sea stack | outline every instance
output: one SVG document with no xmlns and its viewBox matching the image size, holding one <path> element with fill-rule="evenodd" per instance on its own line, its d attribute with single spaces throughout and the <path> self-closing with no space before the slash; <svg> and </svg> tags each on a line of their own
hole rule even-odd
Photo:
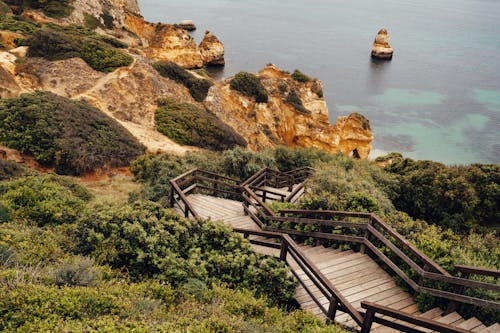
<svg viewBox="0 0 500 333">
<path fill-rule="evenodd" d="M 389 38 L 387 30 L 385 28 L 380 30 L 375 38 L 372 48 L 371 54 L 372 58 L 391 60 L 393 55 L 393 50 L 389 43 Z"/>
<path fill-rule="evenodd" d="M 224 54 L 225 52 L 223 43 L 212 33 L 210 31 L 206 31 L 203 39 L 199 46 L 202 57 L 203 62 L 207 65 L 214 66 L 225 66 Z"/>
</svg>

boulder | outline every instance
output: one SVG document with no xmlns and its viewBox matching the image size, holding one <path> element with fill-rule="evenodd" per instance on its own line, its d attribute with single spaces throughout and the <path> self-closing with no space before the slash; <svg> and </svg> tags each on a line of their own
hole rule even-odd
<svg viewBox="0 0 500 333">
<path fill-rule="evenodd" d="M 223 43 L 219 41 L 219 40 L 214 34 L 209 31 L 206 31 L 203 39 L 199 46 L 203 61 L 206 65 L 221 66 L 225 65 L 224 54 L 225 52 Z"/>
<path fill-rule="evenodd" d="M 372 58 L 391 60 L 393 55 L 393 50 L 389 43 L 389 38 L 388 33 L 386 29 L 381 29 L 378 33 L 373 43 L 372 50 L 371 54 Z"/>
</svg>

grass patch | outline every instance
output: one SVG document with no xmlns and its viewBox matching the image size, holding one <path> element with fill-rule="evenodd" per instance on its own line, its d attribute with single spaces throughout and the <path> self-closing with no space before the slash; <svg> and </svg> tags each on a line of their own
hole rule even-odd
<svg viewBox="0 0 500 333">
<path fill-rule="evenodd" d="M 169 137 L 180 144 L 190 145 L 217 150 L 223 150 L 232 148 L 236 146 L 247 146 L 246 141 L 230 127 L 217 118 L 215 115 L 194 105 L 186 103 L 177 103 L 169 101 L 164 101 L 162 105 L 155 113 L 155 121 L 159 132 Z"/>
<path fill-rule="evenodd" d="M 54 167 L 57 173 L 77 175 L 108 166 L 112 167 L 125 166 L 134 158 L 144 152 L 144 148 L 127 130 L 100 111 L 82 102 L 75 101 L 46 92 L 37 92 L 30 94 L 24 94 L 17 98 L 5 99 L 0 102 L 0 142 L 9 147 L 31 155 L 41 165 Z"/>
<path fill-rule="evenodd" d="M 305 114 L 310 114 L 311 112 L 307 109 L 304 106 L 302 101 L 298 95 L 295 90 L 291 90 L 288 94 L 286 99 L 285 101 L 291 105 L 298 111 Z"/>
<path fill-rule="evenodd" d="M 296 69 L 292 74 L 292 79 L 294 79 L 296 81 L 304 83 L 307 82 L 311 81 L 312 79 L 308 76 L 300 71 Z"/>
<path fill-rule="evenodd" d="M 33 57 L 43 57 L 49 60 L 60 60 L 75 57 L 79 57 L 89 64 L 93 69 L 104 72 L 110 72 L 120 67 L 127 66 L 131 64 L 133 60 L 131 56 L 118 50 L 103 42 L 91 38 L 87 38 L 69 34 L 54 30 L 44 28 L 35 32 L 26 42 L 29 46 L 28 56 Z"/>
<path fill-rule="evenodd" d="M 265 88 L 260 81 L 258 77 L 253 74 L 246 72 L 240 72 L 230 81 L 230 88 L 237 91 L 250 98 L 254 98 L 257 103 L 267 103 L 268 99 L 268 94 Z"/>
<path fill-rule="evenodd" d="M 154 64 L 153 67 L 157 70 L 159 74 L 163 76 L 173 80 L 183 85 L 188 88 L 191 95 L 196 101 L 201 102 L 205 99 L 212 84 L 209 80 L 203 79 L 198 78 L 185 69 L 173 62 L 167 61 L 161 61 Z"/>
</svg>

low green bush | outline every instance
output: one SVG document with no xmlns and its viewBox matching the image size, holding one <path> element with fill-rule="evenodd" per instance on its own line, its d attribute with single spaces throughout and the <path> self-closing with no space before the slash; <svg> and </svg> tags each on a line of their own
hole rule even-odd
<svg viewBox="0 0 500 333">
<path fill-rule="evenodd" d="M 144 151 L 144 147 L 124 128 L 115 121 L 100 111 L 82 102 L 75 101 L 46 92 L 39 91 L 31 94 L 24 94 L 17 98 L 0 100 L 0 142 L 9 147 L 31 155 L 36 161 L 45 166 L 54 166 L 56 173 L 77 175 L 100 168 L 124 166 Z"/>
<path fill-rule="evenodd" d="M 422 219 L 435 224 L 461 232 L 477 229 L 486 229 L 491 228 L 499 230 L 500 226 L 500 165 L 489 165 L 475 164 L 468 166 L 446 166 L 440 163 L 429 161 L 415 161 L 411 159 L 398 158 L 385 169 L 391 173 L 396 175 L 401 185 L 398 195 L 394 202 L 396 208 L 408 213 L 413 217 Z"/>
<path fill-rule="evenodd" d="M 29 46 L 28 56 L 33 57 L 43 57 L 49 60 L 60 60 L 75 57 L 79 57 L 89 64 L 93 69 L 104 72 L 109 72 L 121 67 L 130 65 L 134 60 L 131 56 L 116 49 L 104 43 L 91 38 L 86 38 L 64 33 L 56 30 L 43 28 L 35 32 L 26 42 Z"/>
<path fill-rule="evenodd" d="M 24 34 L 29 34 L 33 33 L 40 28 L 40 24 L 30 22 L 18 16 L 6 15 L 0 13 L 0 30 L 5 30 L 19 33 Z"/>
<path fill-rule="evenodd" d="M 31 176 L 14 180 L 7 182 L 0 183 L 0 201 L 8 209 L 12 217 L 26 219 L 30 222 L 40 226 L 49 225 L 54 225 L 66 223 L 73 223 L 85 204 L 90 198 L 90 194 L 84 189 L 75 183 L 67 184 L 71 181 L 65 180 L 60 181 L 61 177 L 50 176 Z"/>
<path fill-rule="evenodd" d="M 268 99 L 268 94 L 265 88 L 260 81 L 258 77 L 253 74 L 246 72 L 242 71 L 235 75 L 233 79 L 230 82 L 230 88 L 239 92 L 247 97 L 254 98 L 257 103 L 267 103 Z"/>
<path fill-rule="evenodd" d="M 200 102 L 204 101 L 212 84 L 212 82 L 206 79 L 198 78 L 185 69 L 173 62 L 169 61 L 160 61 L 153 64 L 153 66 L 158 72 L 161 75 L 177 82 L 183 85 L 188 88 L 191 95 L 196 101 Z"/>
<path fill-rule="evenodd" d="M 45 29 L 49 29 L 69 35 L 75 38 L 88 38 L 97 41 L 103 42 L 112 46 L 116 48 L 128 48 L 128 44 L 125 43 L 115 38 L 105 35 L 99 34 L 95 32 L 91 29 L 87 27 L 72 25 L 66 25 L 64 26 L 49 22 L 44 25 Z"/>
<path fill-rule="evenodd" d="M 92 286 L 97 284 L 100 278 L 100 272 L 94 265 L 94 261 L 85 257 L 73 257 L 69 261 L 58 264 L 53 271 L 53 276 L 55 284 L 59 286 Z"/>
<path fill-rule="evenodd" d="M 229 126 L 224 123 L 213 114 L 192 104 L 184 103 L 178 103 L 171 101 L 164 101 L 155 113 L 155 122 L 158 131 L 177 142 L 181 144 L 190 145 L 217 150 L 221 150 L 230 149 L 236 146 L 247 146 L 246 141 Z"/>
<path fill-rule="evenodd" d="M 300 71 L 296 69 L 291 75 L 294 80 L 300 82 L 304 83 L 307 82 L 311 81 L 312 79 L 308 76 Z"/>
<path fill-rule="evenodd" d="M 74 8 L 71 4 L 72 4 L 73 0 L 3 0 L 8 4 L 19 6 L 22 10 L 24 8 L 39 9 L 43 11 L 43 13 L 50 17 L 57 18 L 61 18 L 69 16 L 72 12 Z"/>
<path fill-rule="evenodd" d="M 193 221 L 182 218 L 173 212 L 151 202 L 137 202 L 133 206 L 119 205 L 108 207 L 94 207 L 86 211 L 79 221 L 75 235 L 77 243 L 75 249 L 82 254 L 91 256 L 100 264 L 108 264 L 115 268 L 125 268 L 134 279 L 152 277 L 176 286 L 193 278 L 203 281 L 209 285 L 219 280 L 231 287 L 255 290 L 256 295 L 266 295 L 278 303 L 285 304 L 293 299 L 295 284 L 294 280 L 288 276 L 286 265 L 273 257 L 267 257 L 253 253 L 249 245 L 243 238 L 232 233 L 230 229 L 222 225 L 208 221 Z"/>
<path fill-rule="evenodd" d="M 285 100 L 285 101 L 291 105 L 298 111 L 305 114 L 310 114 L 311 112 L 307 109 L 304 106 L 302 101 L 295 90 L 291 90 L 288 94 Z"/>
<path fill-rule="evenodd" d="M 18 163 L 12 161 L 0 159 L 0 181 L 5 180 L 7 180 L 33 174 L 35 173 L 34 171 L 25 167 Z"/>
</svg>

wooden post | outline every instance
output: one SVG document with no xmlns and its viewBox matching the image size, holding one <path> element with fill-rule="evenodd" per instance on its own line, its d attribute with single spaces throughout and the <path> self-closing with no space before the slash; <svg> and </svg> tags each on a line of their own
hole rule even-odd
<svg viewBox="0 0 500 333">
<path fill-rule="evenodd" d="M 337 301 L 333 295 L 332 295 L 330 299 L 329 309 L 328 310 L 326 318 L 327 323 L 334 323 L 335 318 L 337 310 L 338 305 Z"/>
<path fill-rule="evenodd" d="M 362 333 L 368 333 L 370 332 L 373 321 L 375 314 L 375 310 L 373 309 L 367 309 L 364 319 L 361 331 L 359 332 Z"/>
<path fill-rule="evenodd" d="M 368 227 L 365 231 L 364 236 L 364 241 L 365 242 L 369 241 L 370 235 L 370 231 L 369 233 Z M 365 243 L 363 243 L 362 245 L 361 243 L 360 252 L 361 254 L 365 254 L 366 250 L 366 246 Z M 371 217 L 367 225 L 372 225 L 372 221 Z"/>
<path fill-rule="evenodd" d="M 267 195 L 267 191 L 263 190 L 262 199 L 264 200 L 262 200 L 264 204 L 266 201 Z"/>
<path fill-rule="evenodd" d="M 421 287 L 422 287 L 424 283 L 424 279 L 423 275 L 421 275 L 418 280 L 418 286 Z M 430 267 L 427 263 L 423 266 L 424 273 L 429 271 Z M 414 291 L 413 295 L 414 299 L 419 293 L 419 291 Z"/>
<path fill-rule="evenodd" d="M 447 304 L 444 314 L 445 315 L 449 314 L 455 311 L 457 306 L 457 302 L 452 300 Z M 454 293 L 457 294 L 461 295 L 464 291 L 465 287 L 461 285 L 455 285 L 454 289 Z M 471 274 L 467 272 L 464 273 L 463 272 L 461 277 L 465 279 L 469 279 Z"/>
<path fill-rule="evenodd" d="M 283 238 L 281 239 L 281 243 L 280 260 L 287 262 L 286 261 L 286 260 L 288 249 L 288 242 Z"/>
<path fill-rule="evenodd" d="M 184 214 L 185 218 L 188 218 L 189 216 L 189 210 L 186 204 L 185 205 L 185 213 Z"/>
</svg>

